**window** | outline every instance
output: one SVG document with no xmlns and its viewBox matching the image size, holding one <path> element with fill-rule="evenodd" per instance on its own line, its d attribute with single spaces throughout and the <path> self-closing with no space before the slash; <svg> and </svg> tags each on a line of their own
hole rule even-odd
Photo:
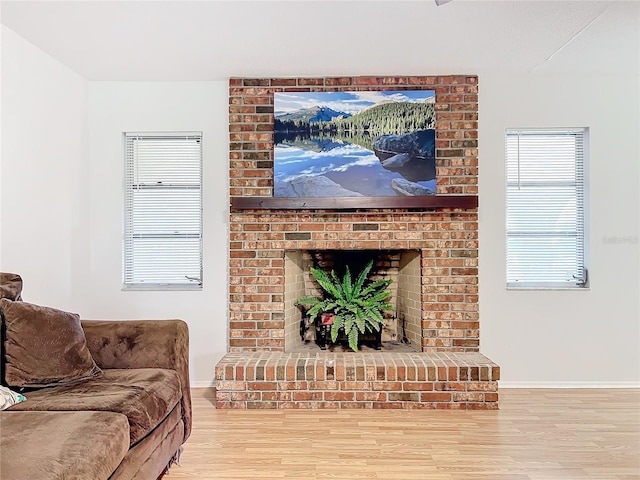
<svg viewBox="0 0 640 480">
<path fill-rule="evenodd" d="M 506 161 L 506 227 L 507 287 L 539 287 L 543 288 L 584 287 L 587 283 L 587 272 L 585 265 L 585 174 L 584 148 L 586 133 L 585 129 L 563 129 L 559 130 L 507 130 L 505 139 Z"/>
<path fill-rule="evenodd" d="M 201 288 L 202 284 L 202 137 L 201 133 L 125 133 L 125 206 L 123 272 L 125 288 L 169 289 L 174 288 Z"/>
</svg>

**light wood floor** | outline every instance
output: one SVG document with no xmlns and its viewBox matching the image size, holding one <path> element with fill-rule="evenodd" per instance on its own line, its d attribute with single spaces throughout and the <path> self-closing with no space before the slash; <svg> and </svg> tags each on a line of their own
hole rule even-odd
<svg viewBox="0 0 640 480">
<path fill-rule="evenodd" d="M 640 390 L 548 390 L 500 389 L 500 411 L 349 411 L 345 410 L 259 411 L 215 410 L 211 399 L 203 397 L 203 390 L 194 392 L 194 428 L 185 448 L 179 465 L 174 465 L 165 479 L 231 480 L 286 479 L 487 480 L 620 480 L 640 479 Z"/>
</svg>

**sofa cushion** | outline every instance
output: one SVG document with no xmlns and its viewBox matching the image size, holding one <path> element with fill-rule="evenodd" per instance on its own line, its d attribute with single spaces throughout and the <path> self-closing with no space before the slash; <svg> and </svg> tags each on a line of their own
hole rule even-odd
<svg viewBox="0 0 640 480">
<path fill-rule="evenodd" d="M 91 410 L 117 412 L 127 416 L 130 428 L 130 441 L 131 445 L 143 438 L 161 422 L 173 409 L 180 400 L 182 395 L 179 378 L 175 370 L 148 368 L 141 369 L 105 369 L 102 376 L 73 385 L 60 386 L 37 390 L 29 393 L 28 401 L 10 407 L 10 411 L 22 410 L 41 411 L 70 411 Z"/>
<path fill-rule="evenodd" d="M 24 412 L 2 411 L 0 416 L 0 470 L 2 478 L 11 479 L 46 480 L 107 480 L 122 461 L 129 449 L 129 429 L 126 417 L 120 414 L 108 412 Z"/>
<path fill-rule="evenodd" d="M 22 280 L 20 276 L 12 273 L 0 272 L 0 298 L 6 298 L 10 300 L 18 301 L 21 300 Z"/>
<path fill-rule="evenodd" d="M 0 312 L 4 316 L 5 332 L 4 348 L 5 366 L 5 381 L 8 386 L 38 388 L 47 386 L 69 384 L 97 376 L 102 372 L 95 363 L 86 345 L 86 340 L 78 315 L 51 308 L 20 301 L 13 301 L 3 298 L 0 302 Z"/>
<path fill-rule="evenodd" d="M 184 434 L 184 425 L 182 419 L 180 402 L 157 428 L 131 448 L 124 459 L 112 475 L 109 480 L 158 479 L 169 463 L 166 459 L 171 458 L 179 449 L 183 442 Z"/>
</svg>

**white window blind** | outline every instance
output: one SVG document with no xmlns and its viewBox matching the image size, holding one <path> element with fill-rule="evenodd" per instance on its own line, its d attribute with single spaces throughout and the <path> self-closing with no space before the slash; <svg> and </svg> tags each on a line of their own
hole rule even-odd
<svg viewBox="0 0 640 480">
<path fill-rule="evenodd" d="M 125 133 L 125 208 L 123 270 L 125 288 L 170 288 L 174 287 L 201 288 L 202 282 L 202 133 Z"/>
<path fill-rule="evenodd" d="M 587 282 L 587 272 L 585 266 L 585 169 L 584 155 L 585 129 L 564 129 L 560 130 L 506 130 L 506 227 L 507 287 L 584 287 Z"/>
</svg>

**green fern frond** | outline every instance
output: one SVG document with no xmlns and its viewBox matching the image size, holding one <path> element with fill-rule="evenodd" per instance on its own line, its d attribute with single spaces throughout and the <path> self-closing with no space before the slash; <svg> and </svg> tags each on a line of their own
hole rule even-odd
<svg viewBox="0 0 640 480">
<path fill-rule="evenodd" d="M 342 287 L 346 301 L 350 301 L 352 297 L 353 290 L 351 274 L 349 267 L 347 265 L 345 273 L 342 280 Z"/>
<path fill-rule="evenodd" d="M 375 309 L 368 309 L 367 312 L 367 317 L 373 321 L 377 322 L 378 323 L 384 323 L 384 318 L 379 310 Z"/>
<path fill-rule="evenodd" d="M 337 316 L 334 318 L 334 322 L 331 329 L 331 337 L 333 344 L 336 340 L 339 333 L 340 327 L 341 329 L 344 325 L 344 320 L 342 316 Z"/>
<path fill-rule="evenodd" d="M 310 270 L 316 280 L 323 290 L 329 295 L 335 298 L 343 298 L 342 292 L 332 281 L 322 269 L 312 267 Z"/>
<path fill-rule="evenodd" d="M 362 288 L 364 284 L 373 265 L 373 260 L 370 260 L 363 269 L 358 276 L 353 290 L 354 292 L 354 296 L 357 296 L 361 294 Z"/>
<path fill-rule="evenodd" d="M 307 311 L 307 314 L 311 320 L 315 320 L 320 314 L 326 311 L 325 303 L 323 302 L 322 302 L 315 305 Z"/>
<path fill-rule="evenodd" d="M 339 278 L 334 270 L 332 270 L 330 274 L 331 281 L 333 286 L 338 293 L 334 296 L 343 300 L 346 300 L 346 295 L 343 287 L 342 280 Z"/>
<path fill-rule="evenodd" d="M 356 329 L 350 329 L 348 333 L 348 342 L 350 347 L 353 351 L 357 351 L 358 349 L 358 330 Z"/>
<path fill-rule="evenodd" d="M 381 291 L 374 293 L 370 298 L 369 296 L 369 300 L 373 302 L 383 302 L 390 297 L 390 292 L 386 291 Z"/>
<path fill-rule="evenodd" d="M 360 294 L 360 296 L 365 297 L 372 295 L 384 290 L 392 283 L 392 279 L 381 279 L 373 282 L 365 288 Z"/>
<path fill-rule="evenodd" d="M 302 297 L 297 300 L 295 305 L 312 306 L 322 302 L 322 299 L 319 298 L 314 296 L 308 296 L 306 297 Z"/>
<path fill-rule="evenodd" d="M 381 328 L 382 327 L 387 323 L 385 322 L 379 322 L 378 320 L 371 317 L 367 317 L 366 319 L 367 323 L 367 327 L 370 331 L 374 331 L 379 332 Z"/>
</svg>

